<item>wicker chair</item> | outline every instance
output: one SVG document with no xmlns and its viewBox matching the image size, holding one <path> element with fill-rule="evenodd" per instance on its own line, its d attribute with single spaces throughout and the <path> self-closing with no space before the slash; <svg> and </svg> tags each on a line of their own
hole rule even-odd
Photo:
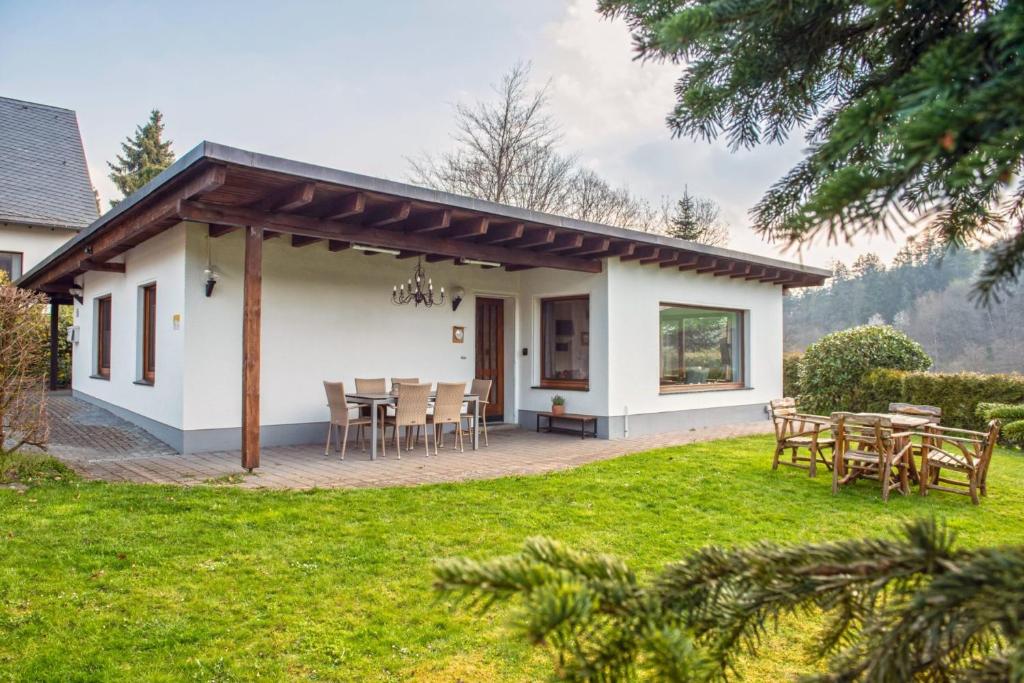
<svg viewBox="0 0 1024 683">
<path fill-rule="evenodd" d="M 479 412 L 484 439 L 485 446 L 489 445 L 487 427 L 486 414 L 493 382 L 489 379 L 481 379 L 477 378 L 472 381 L 469 393 L 479 397 Z M 476 427 L 473 423 L 474 415 L 468 411 L 467 405 L 462 416 L 467 422 L 467 429 L 472 429 Z"/>
<path fill-rule="evenodd" d="M 428 422 L 432 425 L 435 450 L 436 455 L 439 441 L 442 448 L 444 447 L 444 426 L 450 424 L 454 426 L 454 437 L 455 445 L 460 452 L 464 452 L 463 432 L 461 428 L 462 408 L 465 401 L 465 383 L 438 383 L 432 414 L 428 416 Z"/>
<path fill-rule="evenodd" d="M 383 394 L 387 393 L 387 387 L 385 378 L 375 378 L 371 379 L 359 378 L 355 379 L 356 392 L 363 394 Z M 369 406 L 362 406 L 361 412 L 361 416 L 370 417 L 370 410 Z M 385 413 L 381 405 L 378 410 L 379 418 L 383 418 Z"/>
<path fill-rule="evenodd" d="M 385 417 L 385 425 L 391 425 L 394 429 L 394 440 L 399 459 L 401 451 L 398 435 L 400 429 L 406 428 L 406 450 L 412 450 L 412 444 L 411 433 L 414 427 L 418 430 L 427 426 L 427 410 L 431 386 L 430 384 L 411 384 L 401 383 L 395 410 L 395 415 Z M 429 430 L 424 430 L 425 437 L 424 441 L 425 453 L 429 456 Z M 386 457 L 386 437 L 382 441 L 382 452 Z"/>
<path fill-rule="evenodd" d="M 913 445 L 910 432 L 898 433 L 893 431 L 891 422 L 888 418 L 847 413 L 833 413 L 831 417 L 831 428 L 835 438 L 835 450 L 833 472 L 833 493 L 837 493 L 840 487 L 863 477 L 877 479 L 881 481 L 883 501 L 888 501 L 891 490 L 896 488 L 905 495 L 909 493 L 908 473 Z"/>
<path fill-rule="evenodd" d="M 350 411 L 354 408 L 359 408 L 359 406 L 347 403 L 346 394 L 343 382 L 333 382 L 323 381 L 330 411 L 330 419 L 324 456 L 328 455 L 332 439 L 332 434 L 336 429 L 339 433 L 341 459 L 344 460 L 350 426 L 357 426 L 357 438 L 361 449 L 365 451 L 365 442 L 363 428 L 371 424 L 370 418 L 360 415 L 355 418 L 351 418 Z"/>
<path fill-rule="evenodd" d="M 768 406 L 775 431 L 776 445 L 773 456 L 772 469 L 776 470 L 780 464 L 795 467 L 808 469 L 809 477 L 815 477 L 817 466 L 820 462 L 828 469 L 832 469 L 832 458 L 825 455 L 825 450 L 834 451 L 834 439 L 828 435 L 830 424 L 829 418 L 822 416 L 799 414 L 796 409 L 795 399 L 788 397 L 772 400 Z M 780 458 L 786 449 L 791 449 L 791 457 L 788 461 Z M 807 455 L 800 454 L 802 450 L 807 450 Z"/>
<path fill-rule="evenodd" d="M 999 437 L 1000 425 L 999 420 L 991 420 L 987 432 L 982 432 L 945 427 L 931 426 L 919 434 L 922 438 L 921 450 L 920 493 L 925 496 L 932 489 L 969 496 L 975 505 L 980 504 L 979 495 L 987 496 L 987 475 L 993 450 Z M 943 469 L 965 475 L 966 480 L 948 478 L 942 476 Z"/>
</svg>

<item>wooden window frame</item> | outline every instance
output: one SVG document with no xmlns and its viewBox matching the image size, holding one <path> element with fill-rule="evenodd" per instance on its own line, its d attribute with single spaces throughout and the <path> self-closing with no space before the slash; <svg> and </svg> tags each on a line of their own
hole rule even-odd
<svg viewBox="0 0 1024 683">
<path fill-rule="evenodd" d="M 141 304 L 140 319 L 141 324 L 140 333 L 140 382 L 144 384 L 155 384 L 156 356 L 156 308 L 158 301 L 156 283 L 151 283 L 140 287 Z"/>
<path fill-rule="evenodd" d="M 95 355 L 95 361 L 96 365 L 94 377 L 109 380 L 111 373 L 112 355 L 111 351 L 112 341 L 112 296 L 108 294 L 95 298 L 95 340 L 96 344 Z M 104 356 L 106 356 L 106 365 L 104 365 Z M 107 323 L 104 328 L 104 319 Z M 104 317 L 104 309 L 106 309 L 106 314 Z M 106 331 L 106 339 L 103 337 Z"/>
<path fill-rule="evenodd" d="M 545 372 L 547 356 L 547 346 L 545 342 L 547 329 L 544 312 L 544 305 L 549 302 L 572 301 L 586 300 L 588 313 L 588 336 L 589 334 L 589 314 L 590 294 L 581 294 L 551 297 L 541 297 L 539 311 L 540 323 L 540 378 L 539 387 L 545 389 L 555 389 L 585 391 L 589 390 L 589 351 L 587 365 L 587 379 L 583 380 L 561 379 L 545 379 Z"/>
<path fill-rule="evenodd" d="M 728 391 L 748 389 L 746 359 L 747 350 L 746 327 L 746 311 L 742 309 L 670 302 L 659 302 L 658 331 L 657 335 L 659 367 L 659 389 L 661 395 L 715 391 Z M 664 372 L 662 365 L 661 328 L 661 320 L 660 315 L 662 307 L 698 309 L 717 312 L 737 314 L 737 327 L 736 336 L 740 342 L 739 355 L 739 381 L 724 383 L 709 383 L 686 385 L 668 385 L 661 383 Z"/>
<path fill-rule="evenodd" d="M 13 273 L 9 273 L 10 280 L 13 282 L 21 277 L 24 273 L 24 268 L 25 264 L 24 259 L 24 252 L 7 250 L 0 250 L 0 254 L 15 256 L 19 256 L 19 263 L 20 271 L 16 277 Z"/>
</svg>

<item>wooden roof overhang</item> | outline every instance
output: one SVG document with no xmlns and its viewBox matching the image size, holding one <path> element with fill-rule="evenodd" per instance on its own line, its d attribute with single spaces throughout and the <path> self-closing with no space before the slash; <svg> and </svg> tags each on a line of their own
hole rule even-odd
<svg viewBox="0 0 1024 683">
<path fill-rule="evenodd" d="M 591 273 L 601 272 L 604 257 L 638 261 L 643 265 L 781 285 L 785 288 L 822 285 L 829 271 L 657 235 L 570 219 L 287 160 L 204 142 L 18 280 L 20 286 L 65 296 L 77 275 L 91 270 L 122 271 L 124 267 L 111 259 L 183 220 L 209 224 L 209 235 L 215 239 L 246 226 L 261 226 L 265 236 L 286 238 L 295 249 L 320 242 L 334 252 L 357 245 L 396 250 L 398 259 L 422 256 L 431 261 L 445 260 L 496 263 L 508 270 L 552 268 Z"/>
</svg>

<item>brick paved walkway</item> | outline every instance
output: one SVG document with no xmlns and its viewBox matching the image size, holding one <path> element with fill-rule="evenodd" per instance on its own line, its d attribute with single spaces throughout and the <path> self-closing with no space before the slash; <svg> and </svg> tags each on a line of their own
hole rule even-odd
<svg viewBox="0 0 1024 683">
<path fill-rule="evenodd" d="M 578 439 L 567 435 L 540 434 L 516 428 L 492 429 L 489 446 L 460 453 L 449 448 L 440 450 L 438 457 L 424 457 L 422 449 L 404 454 L 400 461 L 389 448 L 389 457 L 372 460 L 352 444 L 343 462 L 336 453 L 325 458 L 322 445 L 263 448 L 260 467 L 252 476 L 241 470 L 239 451 L 180 455 L 145 432 L 107 412 L 65 395 L 51 396 L 51 452 L 70 464 L 86 479 L 187 485 L 217 482 L 249 488 L 299 489 L 403 486 L 544 473 L 660 447 L 743 435 L 768 433 L 770 426 L 766 421 L 617 440 Z"/>
</svg>

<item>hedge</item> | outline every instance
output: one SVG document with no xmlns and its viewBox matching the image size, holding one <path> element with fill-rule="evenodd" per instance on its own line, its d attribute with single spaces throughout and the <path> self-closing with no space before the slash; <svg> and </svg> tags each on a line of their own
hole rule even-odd
<svg viewBox="0 0 1024 683">
<path fill-rule="evenodd" d="M 938 406 L 943 410 L 942 424 L 947 426 L 981 430 L 985 428 L 986 420 L 977 414 L 978 403 L 1024 403 L 1024 375 L 1014 374 L 947 373 L 911 372 L 887 369 L 875 369 L 864 375 L 854 395 L 851 411 L 884 412 L 891 401 Z"/>
<path fill-rule="evenodd" d="M 801 393 L 799 380 L 800 364 L 802 353 L 798 352 L 783 353 L 783 396 L 788 397 L 796 397 Z"/>
</svg>

